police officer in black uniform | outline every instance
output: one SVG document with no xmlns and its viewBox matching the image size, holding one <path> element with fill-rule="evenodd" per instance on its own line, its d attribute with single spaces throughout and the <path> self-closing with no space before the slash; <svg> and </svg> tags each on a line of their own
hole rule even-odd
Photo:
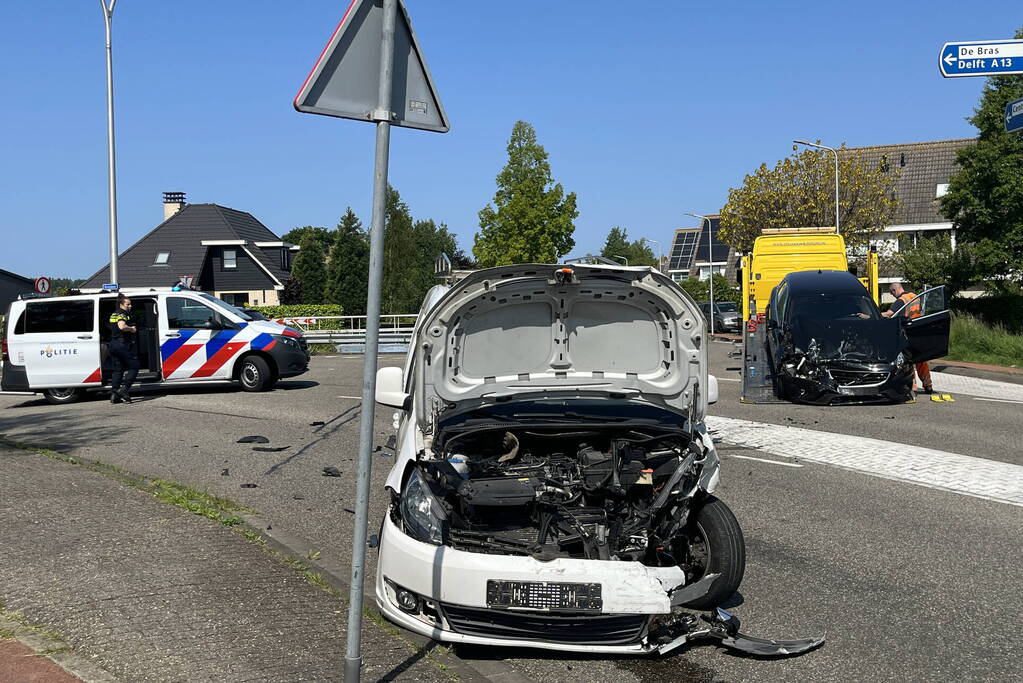
<svg viewBox="0 0 1023 683">
<path fill-rule="evenodd" d="M 109 353 L 116 360 L 111 382 L 111 404 L 121 402 L 132 403 L 128 392 L 137 375 L 140 365 L 137 355 L 136 339 L 138 328 L 131 323 L 131 315 L 132 301 L 122 293 L 118 293 L 118 307 L 109 319 L 111 338 L 109 345 Z"/>
</svg>

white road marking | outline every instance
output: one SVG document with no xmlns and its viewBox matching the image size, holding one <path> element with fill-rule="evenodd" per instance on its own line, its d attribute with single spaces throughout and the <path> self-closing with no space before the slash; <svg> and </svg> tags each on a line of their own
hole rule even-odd
<svg viewBox="0 0 1023 683">
<path fill-rule="evenodd" d="M 973 399 L 975 400 L 982 401 L 997 402 L 1019 404 L 1023 404 L 1023 401 L 1010 399 L 987 398 L 974 396 Z"/>
<path fill-rule="evenodd" d="M 941 393 L 960 394 L 972 396 L 1019 401 L 1023 401 L 1023 385 L 942 372 L 932 372 L 932 379 L 934 390 Z"/>
<path fill-rule="evenodd" d="M 724 453 L 723 457 L 736 458 L 760 462 L 777 465 L 798 468 L 804 467 L 803 465 L 796 463 L 790 463 L 767 459 L 748 456 L 739 455 Z"/>
<path fill-rule="evenodd" d="M 343 396 L 337 396 L 337 398 L 354 400 L 358 400 L 361 401 L 363 397 L 359 396 L 360 397 L 354 396 L 345 396 L 341 395 Z"/>
<path fill-rule="evenodd" d="M 739 382 L 740 380 L 739 378 L 717 377 L 718 381 L 726 381 Z"/>
<path fill-rule="evenodd" d="M 882 440 L 708 415 L 707 423 L 725 442 L 775 455 L 785 456 L 839 467 L 871 475 L 1023 507 L 1023 466 Z"/>
</svg>

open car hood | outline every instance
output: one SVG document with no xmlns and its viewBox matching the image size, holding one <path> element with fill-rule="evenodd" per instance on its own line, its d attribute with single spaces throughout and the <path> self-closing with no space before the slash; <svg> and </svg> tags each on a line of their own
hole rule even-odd
<svg viewBox="0 0 1023 683">
<path fill-rule="evenodd" d="M 563 397 L 578 397 L 644 401 L 701 418 L 706 409 L 707 363 L 703 319 L 695 302 L 669 278 L 647 267 L 621 268 L 603 266 L 522 264 L 477 271 L 449 288 L 421 317 L 416 336 L 417 416 L 427 423 L 445 409 L 472 407 L 500 401 Z"/>
</svg>

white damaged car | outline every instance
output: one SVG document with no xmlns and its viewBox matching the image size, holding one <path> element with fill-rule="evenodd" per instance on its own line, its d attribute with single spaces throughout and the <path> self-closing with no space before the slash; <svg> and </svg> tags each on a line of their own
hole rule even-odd
<svg viewBox="0 0 1023 683">
<path fill-rule="evenodd" d="M 671 280 L 652 269 L 525 264 L 478 271 L 450 287 L 435 287 L 427 296 L 404 368 L 382 368 L 377 375 L 377 402 L 398 408 L 396 462 L 386 481 L 392 501 L 380 534 L 376 597 L 381 612 L 394 623 L 439 641 L 611 653 L 665 652 L 701 636 L 758 655 L 796 654 L 818 646 L 824 640 L 768 641 L 740 635 L 736 618 L 718 607 L 736 592 L 745 570 L 745 550 L 741 529 L 729 508 L 713 495 L 719 479 L 719 459 L 703 422 L 709 404 L 717 399 L 717 382 L 707 371 L 707 336 L 697 304 Z"/>
</svg>

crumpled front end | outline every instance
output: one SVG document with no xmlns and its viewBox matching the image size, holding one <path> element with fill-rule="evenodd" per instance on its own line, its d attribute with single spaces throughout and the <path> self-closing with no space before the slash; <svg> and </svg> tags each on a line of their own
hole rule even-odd
<svg viewBox="0 0 1023 683">
<path fill-rule="evenodd" d="M 527 557 L 484 555 L 420 542 L 403 533 L 388 515 L 382 529 L 376 588 L 377 606 L 389 620 L 409 630 L 442 642 L 612 654 L 664 654 L 685 644 L 706 639 L 732 649 L 759 656 L 783 656 L 799 654 L 821 646 L 823 638 L 781 641 L 752 638 L 738 632 L 738 619 L 719 609 L 708 615 L 699 615 L 678 606 L 699 597 L 710 588 L 714 574 L 686 587 L 682 570 L 676 567 L 647 567 L 638 563 L 562 558 L 546 562 Z M 577 606 L 573 609 L 542 608 L 541 602 L 563 601 L 567 590 Z M 507 606 L 512 601 L 532 601 L 538 606 L 530 608 Z M 547 590 L 535 588 L 546 584 Z"/>
<path fill-rule="evenodd" d="M 889 363 L 855 363 L 833 362 L 814 363 L 803 357 L 786 358 L 777 375 L 782 395 L 790 401 L 820 405 L 904 402 L 912 399 L 913 365 L 897 365 Z"/>
</svg>

